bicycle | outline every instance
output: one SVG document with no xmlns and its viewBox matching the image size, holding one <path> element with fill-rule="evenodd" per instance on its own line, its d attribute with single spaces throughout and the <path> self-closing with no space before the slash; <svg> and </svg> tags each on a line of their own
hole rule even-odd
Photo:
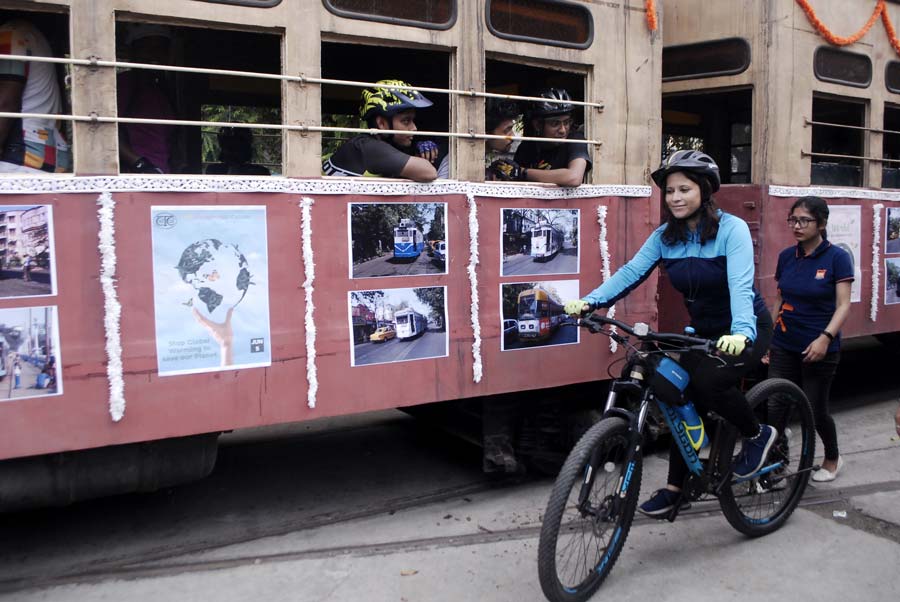
<svg viewBox="0 0 900 602">
<path fill-rule="evenodd" d="M 773 446 L 764 467 L 746 478 L 736 478 L 731 471 L 740 437 L 735 427 L 711 412 L 707 418 L 705 431 L 709 433 L 708 459 L 698 455 L 700 437 L 690 437 L 675 407 L 662 401 L 654 392 L 660 385 L 652 378 L 661 362 L 677 361 L 681 353 L 698 352 L 716 356 L 715 342 L 693 336 L 652 332 L 646 324 L 629 325 L 594 313 L 582 319 L 579 324 L 594 333 L 606 334 L 628 349 L 621 375 L 612 381 L 602 418 L 584 434 L 569 454 L 555 482 L 544 515 L 538 550 L 538 569 L 542 590 L 550 602 L 581 602 L 592 596 L 610 573 L 624 545 L 634 517 L 642 480 L 643 429 L 652 402 L 659 408 L 689 468 L 681 495 L 665 518 L 674 522 L 683 502 L 717 498 L 722 511 L 732 527 L 751 537 L 763 536 L 780 528 L 798 505 L 813 470 L 815 447 L 814 417 L 809 402 L 800 388 L 785 379 L 768 379 L 752 387 L 745 396 L 755 411 L 777 404 L 781 419 L 779 440 Z M 631 336 L 642 344 L 639 348 L 630 342 Z M 605 327 L 614 325 L 620 333 Z"/>
</svg>

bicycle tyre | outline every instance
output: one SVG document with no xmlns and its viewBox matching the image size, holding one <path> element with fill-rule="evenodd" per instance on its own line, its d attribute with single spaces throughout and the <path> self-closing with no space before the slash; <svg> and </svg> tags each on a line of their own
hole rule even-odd
<svg viewBox="0 0 900 602">
<path fill-rule="evenodd" d="M 642 451 L 639 446 L 632 464 L 626 465 L 624 460 L 628 452 L 631 434 L 627 421 L 615 417 L 602 420 L 589 429 L 570 452 L 555 482 L 544 514 L 538 549 L 538 573 L 543 592 L 550 602 L 581 602 L 593 595 L 611 571 L 624 545 L 632 523 L 640 490 L 642 467 Z M 592 514 L 588 517 L 577 506 L 587 468 L 596 450 L 599 455 L 594 469 L 588 501 Z M 622 480 L 627 483 L 627 491 L 616 516 L 605 515 Z M 578 556 L 573 564 L 565 554 L 575 552 Z M 568 574 L 581 569 L 584 575 Z M 597 485 L 606 487 L 597 495 Z M 603 537 L 606 532 L 610 534 L 604 544 Z"/>
<path fill-rule="evenodd" d="M 769 461 L 779 460 L 785 463 L 782 472 L 772 473 L 747 481 L 727 484 L 719 494 L 720 507 L 731 526 L 740 532 L 751 537 L 763 536 L 780 528 L 797 507 L 808 484 L 815 453 L 815 427 L 812 409 L 803 391 L 794 383 L 785 379 L 772 378 L 757 384 L 745 395 L 752 408 L 759 410 L 773 397 L 780 403 L 788 404 L 786 414 L 791 419 L 789 440 L 783 437 L 788 433 L 781 433 L 778 442 L 769 453 Z M 723 442 L 719 465 L 729 471 L 735 452 L 735 444 L 741 440 L 735 428 L 729 428 Z M 799 452 L 792 461 L 790 452 L 791 448 Z"/>
</svg>

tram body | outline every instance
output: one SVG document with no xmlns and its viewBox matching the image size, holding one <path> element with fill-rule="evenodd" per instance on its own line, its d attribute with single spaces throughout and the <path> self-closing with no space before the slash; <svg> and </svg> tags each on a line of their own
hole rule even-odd
<svg viewBox="0 0 900 602">
<path fill-rule="evenodd" d="M 413 259 L 418 258 L 425 247 L 425 242 L 421 232 L 412 220 L 403 219 L 394 230 L 394 257 L 401 259 Z"/>
<path fill-rule="evenodd" d="M 395 312 L 396 333 L 399 340 L 409 340 L 422 335 L 428 328 L 427 320 L 425 316 L 411 309 L 406 309 Z"/>
<path fill-rule="evenodd" d="M 546 261 L 554 257 L 563 248 L 564 242 L 564 235 L 562 231 L 548 224 L 542 224 L 531 229 L 531 256 L 534 261 Z"/>
<path fill-rule="evenodd" d="M 543 342 L 550 338 L 567 318 L 562 303 L 547 291 L 541 288 L 534 288 L 519 292 L 517 305 L 518 337 L 521 342 Z"/>
</svg>

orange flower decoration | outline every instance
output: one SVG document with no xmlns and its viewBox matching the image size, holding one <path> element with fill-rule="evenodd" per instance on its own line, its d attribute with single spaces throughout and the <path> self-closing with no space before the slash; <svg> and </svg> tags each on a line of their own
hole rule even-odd
<svg viewBox="0 0 900 602">
<path fill-rule="evenodd" d="M 900 54 L 900 41 L 897 37 L 895 29 L 889 17 L 886 5 L 886 0 L 877 0 L 874 11 L 865 25 L 859 31 L 852 35 L 844 37 L 836 35 L 819 19 L 809 1 L 810 0 L 796 0 L 817 32 L 830 43 L 837 46 L 844 46 L 852 44 L 858 41 L 867 34 L 879 17 L 882 19 L 889 40 L 896 53 Z"/>
<path fill-rule="evenodd" d="M 656 31 L 658 27 L 658 21 L 657 12 L 654 0 L 646 0 L 645 5 L 646 16 L 648 28 L 652 31 Z"/>
</svg>

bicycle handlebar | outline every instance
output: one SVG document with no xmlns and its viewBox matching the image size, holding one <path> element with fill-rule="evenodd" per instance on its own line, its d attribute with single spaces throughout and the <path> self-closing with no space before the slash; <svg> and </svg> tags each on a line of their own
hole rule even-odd
<svg viewBox="0 0 900 602">
<path fill-rule="evenodd" d="M 580 325 L 594 333 L 605 332 L 602 326 L 614 326 L 632 336 L 644 341 L 667 343 L 682 345 L 694 350 L 702 351 L 707 354 L 716 351 L 716 342 L 708 339 L 673 333 L 659 333 L 651 331 L 646 324 L 632 326 L 620 321 L 592 313 L 581 318 Z"/>
</svg>

